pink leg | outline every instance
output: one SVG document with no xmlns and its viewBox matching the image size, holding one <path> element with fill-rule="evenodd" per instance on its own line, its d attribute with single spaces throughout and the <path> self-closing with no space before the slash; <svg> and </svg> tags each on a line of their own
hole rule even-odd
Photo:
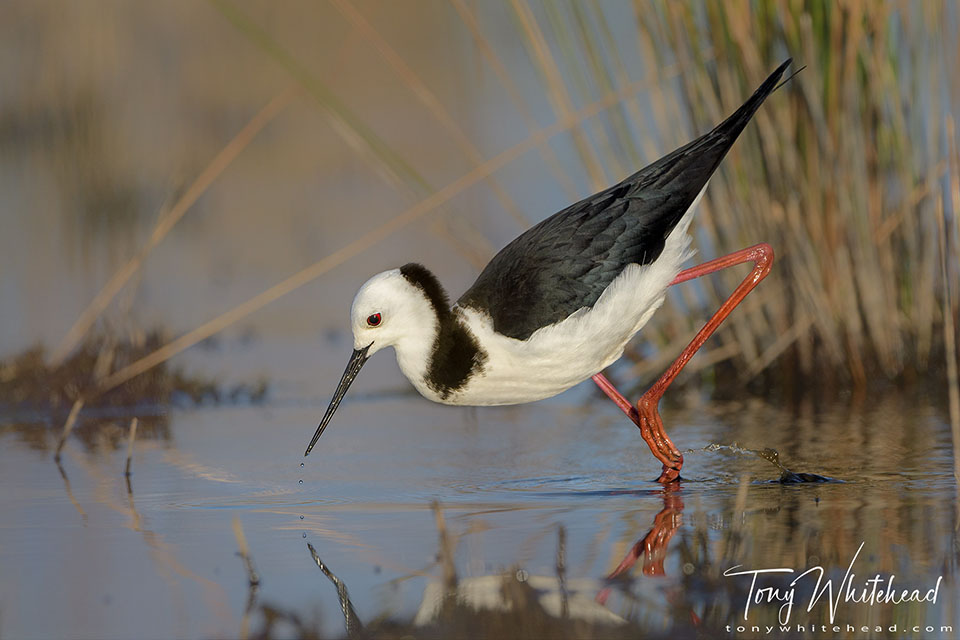
<svg viewBox="0 0 960 640">
<path fill-rule="evenodd" d="M 664 484 L 678 480 L 683 461 L 683 457 L 666 433 L 658 412 L 658 404 L 667 388 L 690 359 L 722 322 L 746 296 L 771 270 L 774 256 L 772 247 L 764 242 L 680 272 L 670 284 L 674 285 L 746 262 L 754 262 L 754 268 L 720 307 L 666 371 L 641 398 L 635 407 L 600 373 L 592 377 L 595 382 L 627 415 L 639 428 L 653 455 L 663 463 L 663 469 L 658 481 Z"/>
</svg>

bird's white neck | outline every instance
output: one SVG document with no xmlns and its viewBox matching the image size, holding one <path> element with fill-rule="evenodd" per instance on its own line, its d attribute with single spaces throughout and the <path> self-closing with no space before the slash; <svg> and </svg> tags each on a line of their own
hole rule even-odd
<svg viewBox="0 0 960 640">
<path fill-rule="evenodd" d="M 415 331 L 411 331 L 395 344 L 398 363 L 402 371 L 422 395 L 437 402 L 449 402 L 452 395 L 461 390 L 472 377 L 482 373 L 488 356 L 458 311 L 454 310 L 442 316 L 435 315 L 432 321 L 423 323 Z"/>
<path fill-rule="evenodd" d="M 403 336 L 398 339 L 394 345 L 398 365 L 403 373 L 423 396 L 433 399 L 437 395 L 430 390 L 426 381 L 433 352 L 439 330 L 439 321 L 433 310 L 429 308 L 429 313 L 420 318 L 420 322 L 408 326 Z"/>
</svg>

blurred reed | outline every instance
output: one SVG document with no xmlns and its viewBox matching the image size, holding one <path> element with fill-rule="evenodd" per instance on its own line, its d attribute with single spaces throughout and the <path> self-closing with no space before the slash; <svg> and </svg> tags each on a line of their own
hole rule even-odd
<svg viewBox="0 0 960 640">
<path fill-rule="evenodd" d="M 956 328 L 951 310 L 953 306 L 951 286 L 946 286 L 944 290 L 944 322 L 943 329 L 948 389 L 948 404 L 953 443 L 954 473 L 960 492 L 960 374 L 958 374 L 958 362 Z M 960 208 L 960 159 L 955 142 L 955 129 L 953 117 L 948 115 L 947 124 L 950 148 L 951 186 L 952 203 L 955 219 Z M 949 282 L 949 268 L 948 235 L 944 213 L 944 207 L 941 199 L 938 208 L 938 229 L 940 237 L 940 264 L 941 276 L 945 282 Z M 960 527 L 960 501 L 958 501 L 958 527 Z"/>
<path fill-rule="evenodd" d="M 826 3 L 782 0 L 768 3 L 645 3 L 638 13 L 640 41 L 649 42 L 647 64 L 657 68 L 671 62 L 690 63 L 690 72 L 682 75 L 675 101 L 668 100 L 657 113 L 685 110 L 695 131 L 704 131 L 731 112 L 776 63 L 790 56 L 807 68 L 758 112 L 755 122 L 712 182 L 698 224 L 701 250 L 723 253 L 762 239 L 775 246 L 778 260 L 769 280 L 730 321 L 718 340 L 736 346 L 718 369 L 767 374 L 788 392 L 799 383 L 821 382 L 824 389 L 850 386 L 863 392 L 876 380 L 897 380 L 940 367 L 944 345 L 942 329 L 957 315 L 956 290 L 959 269 L 956 244 L 957 204 L 945 200 L 958 184 L 948 159 L 955 133 L 946 129 L 951 106 L 946 94 L 954 37 L 947 38 L 949 6 L 945 3 Z M 709 307 L 718 303 L 735 284 L 739 274 L 726 274 L 707 287 Z M 939 237 L 937 210 L 944 206 L 952 229 L 945 230 L 945 271 L 938 269 Z M 665 331 L 655 339 L 663 344 L 671 338 Z"/>
<path fill-rule="evenodd" d="M 557 118 L 562 121 L 571 120 L 573 112 L 573 106 L 558 66 L 545 39 L 539 23 L 525 0 L 510 0 L 529 51 L 536 62 Z M 609 181 L 605 175 L 597 153 L 586 136 L 582 124 L 571 130 L 575 147 L 589 176 L 592 189 L 599 190 L 608 186 Z"/>
<path fill-rule="evenodd" d="M 469 139 L 449 111 L 437 98 L 416 73 L 353 5 L 345 0 L 331 0 L 332 5 L 361 33 L 363 37 L 390 67 L 403 83 L 417 98 L 455 142 L 466 157 L 476 166 L 483 164 L 484 158 L 476 147 Z M 503 208 L 523 227 L 529 226 L 529 222 L 514 201 L 492 175 L 487 178 L 490 188 Z"/>
<path fill-rule="evenodd" d="M 491 67 L 500 83 L 503 86 L 528 129 L 534 129 L 538 126 L 530 106 L 499 56 L 493 45 L 483 32 L 474 14 L 463 0 L 450 0 L 452 5 L 471 34 L 480 53 Z M 574 200 L 578 196 L 575 187 L 559 162 L 556 155 L 549 145 L 545 143 L 538 147 L 541 156 L 570 199 Z"/>
</svg>

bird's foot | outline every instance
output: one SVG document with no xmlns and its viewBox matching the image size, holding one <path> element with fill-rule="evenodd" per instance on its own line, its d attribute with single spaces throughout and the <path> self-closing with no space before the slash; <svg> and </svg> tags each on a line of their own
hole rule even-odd
<svg viewBox="0 0 960 640">
<path fill-rule="evenodd" d="M 640 430 L 643 438 L 650 448 L 653 455 L 663 463 L 663 469 L 658 481 L 664 485 L 681 479 L 679 475 L 683 464 L 683 457 L 665 431 L 658 410 L 659 397 L 653 396 L 648 392 L 637 403 L 637 416 L 635 421 Z"/>
<path fill-rule="evenodd" d="M 676 468 L 670 467 L 664 464 L 660 475 L 657 479 L 657 482 L 664 484 L 677 483 L 682 479 L 680 476 L 680 468 L 682 465 L 682 455 L 679 464 Z"/>
</svg>

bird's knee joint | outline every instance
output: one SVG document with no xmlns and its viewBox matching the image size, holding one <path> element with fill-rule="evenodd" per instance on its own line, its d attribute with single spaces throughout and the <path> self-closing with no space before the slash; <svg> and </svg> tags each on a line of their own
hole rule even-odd
<svg viewBox="0 0 960 640">
<path fill-rule="evenodd" d="M 659 400 L 660 399 L 656 399 L 650 398 L 646 396 L 641 397 L 637 404 L 638 408 L 641 412 L 645 412 L 648 413 L 656 410 Z"/>
</svg>

